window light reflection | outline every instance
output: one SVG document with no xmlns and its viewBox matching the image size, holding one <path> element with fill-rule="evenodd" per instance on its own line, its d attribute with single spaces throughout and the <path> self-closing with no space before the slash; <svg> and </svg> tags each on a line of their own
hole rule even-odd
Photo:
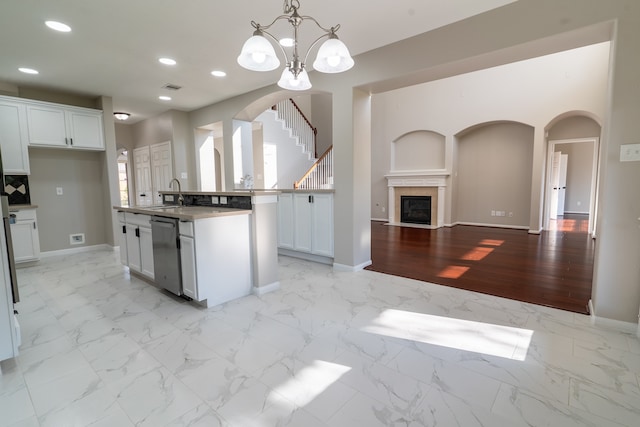
<svg viewBox="0 0 640 427">
<path fill-rule="evenodd" d="M 525 360 L 533 333 L 531 330 L 473 321 L 392 309 L 387 309 L 362 330 L 366 332 L 424 343 L 521 361 Z"/>
<path fill-rule="evenodd" d="M 470 267 L 460 266 L 448 266 L 438 274 L 438 277 L 445 278 L 454 279 L 458 279 L 470 269 Z"/>
<path fill-rule="evenodd" d="M 347 372 L 351 370 L 350 367 L 320 360 L 316 360 L 309 365 L 296 372 L 294 376 L 274 389 L 273 392 L 287 398 L 292 401 L 297 405 L 301 407 L 305 406 L 316 398 L 337 381 Z M 270 396 L 277 401 L 277 396 Z"/>
</svg>

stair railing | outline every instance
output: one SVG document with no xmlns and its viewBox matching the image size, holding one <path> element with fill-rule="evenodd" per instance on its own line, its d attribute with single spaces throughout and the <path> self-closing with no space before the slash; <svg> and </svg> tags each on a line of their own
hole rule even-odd
<svg viewBox="0 0 640 427">
<path fill-rule="evenodd" d="M 294 136 L 298 138 L 298 144 L 303 147 L 304 152 L 308 154 L 310 159 L 317 159 L 316 142 L 317 128 L 313 127 L 310 122 L 303 113 L 293 99 L 287 99 L 277 103 L 271 108 L 276 110 L 278 119 L 282 120 L 287 128 L 289 128 Z"/>
<path fill-rule="evenodd" d="M 333 146 L 331 146 L 311 167 L 303 176 L 299 181 L 294 182 L 294 189 L 326 189 L 333 188 Z"/>
</svg>

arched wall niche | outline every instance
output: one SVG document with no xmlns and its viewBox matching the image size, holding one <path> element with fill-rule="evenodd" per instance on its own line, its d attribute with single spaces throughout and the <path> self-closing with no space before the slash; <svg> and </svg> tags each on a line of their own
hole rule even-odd
<svg viewBox="0 0 640 427">
<path fill-rule="evenodd" d="M 455 214 L 454 223 L 477 225 L 496 225 L 527 229 L 529 225 L 531 197 L 534 139 L 534 127 L 524 123 L 509 121 L 498 121 L 477 124 L 458 133 L 455 138 L 454 180 L 452 197 L 454 206 L 452 210 Z"/>
<path fill-rule="evenodd" d="M 436 132 L 425 130 L 416 130 L 404 134 L 392 141 L 391 148 L 391 172 L 410 171 L 417 171 L 440 170 L 445 169 L 446 139 L 444 135 Z"/>
</svg>

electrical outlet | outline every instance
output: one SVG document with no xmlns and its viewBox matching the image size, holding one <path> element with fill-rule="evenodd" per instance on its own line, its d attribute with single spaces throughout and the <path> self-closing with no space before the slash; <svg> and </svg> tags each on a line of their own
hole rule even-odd
<svg viewBox="0 0 640 427">
<path fill-rule="evenodd" d="M 212 204 L 218 204 L 219 202 L 219 197 L 217 196 L 212 196 L 211 199 Z"/>
<path fill-rule="evenodd" d="M 220 196 L 220 204 L 222 205 L 226 205 L 228 202 L 227 196 Z"/>
<path fill-rule="evenodd" d="M 511 217 L 513 217 L 513 212 L 509 212 L 508 216 Z"/>
<path fill-rule="evenodd" d="M 640 161 L 640 144 L 625 144 L 620 146 L 620 161 L 624 162 L 629 161 Z"/>
<path fill-rule="evenodd" d="M 61 187 L 57 187 L 56 190 L 56 194 L 59 195 L 63 195 L 63 188 Z"/>
<path fill-rule="evenodd" d="M 386 208 L 384 207 L 381 208 L 381 209 L 383 213 L 386 212 Z"/>
<path fill-rule="evenodd" d="M 496 211 L 494 210 L 491 211 L 491 216 L 496 216 Z"/>
</svg>

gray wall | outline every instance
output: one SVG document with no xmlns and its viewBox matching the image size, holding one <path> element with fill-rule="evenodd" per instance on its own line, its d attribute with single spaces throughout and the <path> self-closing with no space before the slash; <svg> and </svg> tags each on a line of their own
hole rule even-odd
<svg viewBox="0 0 640 427">
<path fill-rule="evenodd" d="M 529 221 L 531 181 L 534 128 L 518 123 L 496 123 L 477 128 L 458 138 L 458 163 L 453 171 L 457 178 L 457 184 L 454 191 L 457 211 L 455 222 L 477 224 L 498 224 L 528 228 Z M 502 217 L 492 216 L 490 211 L 506 211 L 506 216 Z"/>
<path fill-rule="evenodd" d="M 108 235 L 112 233 L 110 223 L 105 216 L 105 210 L 109 208 L 105 203 L 106 184 L 103 180 L 103 160 L 104 152 L 81 151 L 61 149 L 29 148 L 31 172 L 29 179 L 32 202 L 38 206 L 37 213 L 41 251 L 46 252 L 92 245 L 105 244 L 108 240 Z M 69 234 L 85 233 L 85 245 L 71 245 Z M 56 195 L 56 187 L 63 187 L 63 195 Z"/>
</svg>

